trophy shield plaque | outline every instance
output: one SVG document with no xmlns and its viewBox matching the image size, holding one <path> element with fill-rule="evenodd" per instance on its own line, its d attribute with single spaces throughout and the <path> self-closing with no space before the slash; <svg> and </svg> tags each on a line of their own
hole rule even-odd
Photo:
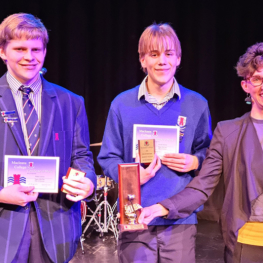
<svg viewBox="0 0 263 263">
<path fill-rule="evenodd" d="M 140 214 L 141 205 L 140 182 L 140 163 L 128 163 L 126 164 L 118 164 L 119 180 L 119 193 L 120 215 L 120 222 L 119 229 L 120 227 L 120 232 L 129 231 L 144 230 L 148 228 L 147 225 L 138 223 L 138 218 Z"/>
<path fill-rule="evenodd" d="M 148 165 L 153 161 L 155 153 L 155 140 L 153 139 L 147 139 L 143 140 L 138 140 L 138 145 L 140 160 L 141 163 Z"/>
<path fill-rule="evenodd" d="M 75 177 L 85 177 L 86 173 L 79 170 L 75 169 L 71 167 L 69 167 L 67 173 L 65 177 L 67 179 L 73 179 Z M 67 194 L 69 193 L 64 189 L 63 185 L 64 185 L 63 183 L 61 190 L 63 192 Z"/>
</svg>

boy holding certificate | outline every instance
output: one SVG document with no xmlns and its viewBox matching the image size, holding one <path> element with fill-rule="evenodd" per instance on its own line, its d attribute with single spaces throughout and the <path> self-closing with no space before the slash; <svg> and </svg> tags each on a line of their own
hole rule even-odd
<svg viewBox="0 0 263 263">
<path fill-rule="evenodd" d="M 0 235 L 0 262 L 67 262 L 74 256 L 81 233 L 80 200 L 88 197 L 90 198 L 96 187 L 96 176 L 94 172 L 92 155 L 89 149 L 89 136 L 87 119 L 83 99 L 79 96 L 61 87 L 47 81 L 40 74 L 45 58 L 48 39 L 47 30 L 39 19 L 29 14 L 19 13 L 7 17 L 0 25 L 0 56 L 7 67 L 7 73 L 0 78 L 0 109 L 2 119 L 0 123 Z M 3 188 L 5 166 L 4 159 L 5 155 L 26 156 L 57 156 L 60 160 L 58 182 L 59 188 L 57 193 L 51 193 L 39 194 L 34 191 L 34 186 L 22 186 L 26 181 L 17 174 L 13 175 L 13 184 Z M 73 180 L 63 178 L 66 174 L 69 166 L 86 173 L 86 177 L 77 177 Z M 19 168 L 24 165 L 23 158 L 17 161 Z M 35 162 L 31 162 L 28 169 L 34 169 Z M 59 190 L 62 186 L 69 194 L 64 193 Z M 46 169 L 43 162 L 41 168 Z M 38 158 L 38 162 L 42 159 Z"/>
<path fill-rule="evenodd" d="M 181 47 L 178 37 L 170 25 L 166 24 L 153 24 L 145 29 L 139 41 L 139 58 L 146 77 L 139 86 L 122 93 L 114 99 L 110 108 L 101 149 L 98 160 L 106 175 L 118 182 L 118 164 L 134 162 L 132 155 L 133 139 L 133 124 L 150 125 L 159 125 L 180 126 L 179 153 L 167 153 L 163 156 L 161 162 L 157 155 L 147 168 L 140 167 L 141 201 L 143 207 L 154 205 L 154 214 L 167 215 L 168 211 L 162 201 L 183 190 L 195 175 L 195 170 L 199 170 L 205 156 L 206 150 L 209 145 L 212 133 L 209 109 L 207 102 L 201 95 L 178 84 L 174 76 L 181 61 Z M 195 241 L 197 217 L 195 212 L 185 219 L 168 220 L 164 217 L 157 217 L 153 220 L 148 222 L 148 229 L 140 232 L 123 232 L 120 236 L 118 247 L 119 262 L 195 262 Z M 137 156 L 136 161 L 140 161 Z"/>
</svg>

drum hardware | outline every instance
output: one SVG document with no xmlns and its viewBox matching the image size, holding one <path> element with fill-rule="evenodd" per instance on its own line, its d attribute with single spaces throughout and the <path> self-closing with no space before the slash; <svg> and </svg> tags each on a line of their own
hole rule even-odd
<svg viewBox="0 0 263 263">
<path fill-rule="evenodd" d="M 90 147 L 97 146 L 102 146 L 102 142 L 98 143 L 96 143 L 90 144 Z"/>
<path fill-rule="evenodd" d="M 86 219 L 87 209 L 87 205 L 85 201 L 83 200 L 81 200 L 81 208 L 80 206 L 81 212 L 81 225 L 83 225 L 83 223 L 84 223 Z"/>
<path fill-rule="evenodd" d="M 81 249 L 82 251 L 82 255 L 86 254 L 85 253 L 83 245 L 83 241 L 86 240 L 82 238 L 82 235 L 80 238 Z"/>
<path fill-rule="evenodd" d="M 111 207 L 107 200 L 108 190 L 114 187 L 112 180 L 107 181 L 107 177 L 105 175 L 105 182 L 100 175 L 97 179 L 97 187 L 96 191 L 103 190 L 99 197 L 97 191 L 93 200 L 95 203 L 96 208 L 94 212 L 87 204 L 84 200 L 85 207 L 81 208 L 81 226 L 86 222 L 87 218 L 90 218 L 87 225 L 84 230 L 80 239 L 81 244 L 82 254 L 85 254 L 83 246 L 83 241 L 85 240 L 84 235 L 88 228 L 91 226 L 98 232 L 100 232 L 100 237 L 109 231 L 108 230 L 112 231 L 117 242 L 118 239 L 117 215 L 114 216 L 114 211 L 117 210 L 117 200 L 111 209 Z M 101 222 L 101 218 L 102 206 L 104 209 L 104 223 Z M 96 146 L 101 146 L 102 142 L 90 144 L 91 147 Z M 104 196 L 104 200 L 99 204 L 102 194 Z M 87 214 L 87 210 L 91 212 L 92 216 Z M 91 233 L 89 233 L 88 236 L 89 238 Z M 93 225 L 90 224 L 94 221 Z M 108 213 L 108 218 L 107 216 Z"/>
<path fill-rule="evenodd" d="M 105 185 L 107 184 L 108 188 L 108 190 L 110 190 L 114 188 L 113 181 L 106 178 L 108 177 L 102 177 L 102 175 L 97 175 L 97 191 L 102 190 L 103 190 Z"/>
<path fill-rule="evenodd" d="M 87 208 L 86 212 L 89 211 L 91 212 L 91 215 L 88 215 L 82 216 L 83 220 L 82 221 L 82 226 L 86 221 L 88 217 L 90 219 L 89 220 L 82 234 L 83 239 L 85 237 L 84 236 L 89 227 L 92 226 L 95 231 L 100 232 L 100 237 L 104 237 L 104 233 L 108 233 L 109 230 L 112 231 L 117 242 L 118 237 L 117 218 L 117 216 L 113 214 L 117 206 L 117 202 L 111 207 L 107 200 L 108 192 L 110 189 L 114 187 L 111 181 L 105 176 L 106 177 L 102 179 L 100 175 L 97 180 L 104 185 L 102 189 L 100 184 L 99 186 L 98 184 L 97 191 L 103 189 L 102 193 L 96 193 L 94 200 L 96 208 L 94 212 L 87 204 Z M 100 202 L 102 196 L 103 196 L 103 200 L 104 201 Z M 102 220 L 102 211 L 103 213 L 103 223 Z M 91 233 L 89 233 L 88 236 L 89 238 Z M 100 180 L 103 179 L 105 180 Z"/>
</svg>

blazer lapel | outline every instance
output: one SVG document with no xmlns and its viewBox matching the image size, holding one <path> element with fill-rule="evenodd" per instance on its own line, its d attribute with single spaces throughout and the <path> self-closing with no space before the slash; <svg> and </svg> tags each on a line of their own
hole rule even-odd
<svg viewBox="0 0 263 263">
<path fill-rule="evenodd" d="M 15 110 L 15 114 L 12 115 L 12 117 L 17 117 L 19 121 L 12 123 L 14 124 L 8 123 L 5 124 L 9 126 L 11 132 L 16 140 L 17 144 L 21 151 L 23 155 L 28 155 L 25 144 L 23 132 L 21 126 L 20 118 L 19 117 L 14 99 L 10 88 L 6 80 L 6 75 L 4 75 L 0 80 L 0 110 L 3 111 L 8 111 Z"/>
<path fill-rule="evenodd" d="M 56 93 L 51 84 L 48 82 L 42 77 L 42 99 L 41 118 L 40 139 L 39 152 L 39 156 L 44 156 L 48 146 L 52 132 L 53 125 L 56 106 L 54 99 L 56 97 Z"/>
</svg>

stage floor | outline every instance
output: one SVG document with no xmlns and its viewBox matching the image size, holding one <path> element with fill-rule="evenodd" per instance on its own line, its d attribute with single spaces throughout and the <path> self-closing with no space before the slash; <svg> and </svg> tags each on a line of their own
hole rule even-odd
<svg viewBox="0 0 263 263">
<path fill-rule="evenodd" d="M 196 244 L 196 263 L 223 263 L 223 255 L 224 247 L 222 237 L 220 233 L 219 226 L 216 222 L 214 222 L 203 220 L 199 220 L 198 226 L 198 230 Z M 74 257 L 69 263 L 118 263 L 116 247 L 116 243 L 113 235 L 109 234 L 101 238 L 99 237 L 99 233 L 93 230 L 89 238 L 85 234 L 85 240 L 83 243 L 85 253 L 83 256 L 80 245 Z"/>
</svg>

